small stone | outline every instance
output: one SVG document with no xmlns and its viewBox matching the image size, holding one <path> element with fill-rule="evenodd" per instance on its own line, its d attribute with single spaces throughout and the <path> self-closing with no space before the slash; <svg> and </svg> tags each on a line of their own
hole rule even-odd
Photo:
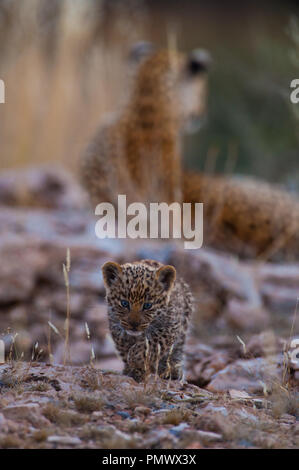
<svg viewBox="0 0 299 470">
<path fill-rule="evenodd" d="M 170 410 L 168 409 L 171 408 L 170 409 L 174 407 L 169 407 L 170 408 L 162 408 L 157 410 L 154 410 L 153 413 L 154 414 L 166 413 Z"/>
<path fill-rule="evenodd" d="M 27 403 L 29 404 L 11 405 L 10 405 L 2 409 L 3 414 L 8 418 L 13 419 L 25 419 L 31 416 L 33 411 L 34 412 L 38 411 L 40 407 L 37 403 Z"/>
<path fill-rule="evenodd" d="M 97 429 L 97 434 L 103 439 L 118 439 L 124 443 L 131 441 L 131 437 L 130 435 L 118 430 L 115 426 L 111 425 L 105 425 L 101 426 L 97 426 L 96 431 Z"/>
<path fill-rule="evenodd" d="M 284 340 L 275 336 L 273 332 L 268 330 L 258 334 L 254 335 L 250 338 L 246 344 L 246 354 L 250 357 L 267 357 L 270 355 L 277 354 L 281 350 L 283 350 Z M 242 356 L 244 355 L 242 350 Z"/>
<path fill-rule="evenodd" d="M 280 423 L 288 424 L 292 424 L 296 423 L 296 417 L 287 413 L 283 414 L 282 414 L 279 419 Z"/>
<path fill-rule="evenodd" d="M 103 416 L 103 412 L 101 411 L 94 411 L 93 413 L 92 411 L 91 418 L 92 420 L 96 421 L 97 419 L 102 417 Z"/>
<path fill-rule="evenodd" d="M 184 430 L 190 426 L 188 424 L 183 422 L 184 423 L 180 423 L 180 424 L 169 429 L 169 432 L 173 434 L 174 436 L 179 437 Z"/>
<path fill-rule="evenodd" d="M 131 417 L 129 413 L 127 412 L 121 411 L 117 411 L 116 414 L 120 416 L 124 419 L 127 419 Z"/>
<path fill-rule="evenodd" d="M 198 436 L 202 441 L 204 443 L 219 442 L 223 440 L 223 438 L 221 434 L 199 430 L 197 433 Z"/>
<path fill-rule="evenodd" d="M 6 419 L 2 413 L 0 413 L 0 433 L 7 433 L 9 429 L 9 427 Z"/>
<path fill-rule="evenodd" d="M 246 392 L 238 390 L 230 389 L 232 390 L 229 390 L 230 397 L 233 399 L 249 399 L 251 398 L 249 394 Z"/>
<path fill-rule="evenodd" d="M 24 419 L 29 421 L 32 425 L 37 426 L 41 426 L 46 427 L 50 424 L 48 420 L 40 414 L 40 405 L 37 403 L 25 403 L 27 404 L 14 405 L 10 405 L 3 409 L 2 410 L 4 416 L 13 420 L 22 420 Z"/>
<path fill-rule="evenodd" d="M 115 426 L 111 425 L 99 425 L 101 426 L 97 426 L 97 433 L 100 437 L 105 438 L 109 437 L 115 433 L 117 431 Z"/>
<path fill-rule="evenodd" d="M 14 433 L 18 432 L 19 426 L 19 424 L 14 421 L 7 419 L 7 423 L 8 427 L 10 433 Z"/>
<path fill-rule="evenodd" d="M 264 388 L 263 381 L 268 382 L 271 377 L 272 380 L 279 378 L 279 367 L 282 362 L 282 356 L 271 356 L 267 358 L 258 358 L 247 360 L 238 360 L 230 364 L 224 369 L 216 373 L 207 387 L 208 390 L 215 392 L 219 392 L 228 391 L 232 389 L 236 390 L 245 391 L 251 393 L 264 393 Z"/>
<path fill-rule="evenodd" d="M 142 414 L 147 416 L 147 415 L 151 413 L 151 409 L 147 407 L 143 406 L 138 406 L 135 408 L 135 412 L 138 414 Z"/>
<path fill-rule="evenodd" d="M 201 449 L 202 447 L 202 445 L 200 441 L 195 441 L 190 444 L 186 446 L 186 449 Z"/>
<path fill-rule="evenodd" d="M 216 414 L 219 413 L 224 416 L 228 416 L 228 410 L 223 406 L 215 406 L 211 403 L 209 403 L 204 409 L 205 412 L 216 413 Z"/>
<path fill-rule="evenodd" d="M 254 423 L 258 422 L 258 417 L 253 414 L 246 411 L 247 410 L 243 409 L 244 408 L 236 410 L 236 412 L 241 418 L 247 422 L 247 421 L 256 422 Z"/>
<path fill-rule="evenodd" d="M 47 438 L 47 441 L 50 443 L 65 445 L 80 445 L 82 441 L 78 438 L 77 437 L 63 436 L 52 435 Z"/>
<path fill-rule="evenodd" d="M 286 423 L 282 422 L 281 424 L 280 422 L 280 427 L 282 430 L 286 430 L 286 431 L 290 429 L 291 423 Z"/>
<path fill-rule="evenodd" d="M 224 317 L 228 324 L 232 327 L 240 329 L 247 331 L 253 330 L 262 329 L 268 326 L 270 321 L 270 317 L 269 313 L 264 308 L 259 306 L 253 307 L 250 303 L 233 299 L 228 302 L 227 310 L 224 315 Z"/>
</svg>

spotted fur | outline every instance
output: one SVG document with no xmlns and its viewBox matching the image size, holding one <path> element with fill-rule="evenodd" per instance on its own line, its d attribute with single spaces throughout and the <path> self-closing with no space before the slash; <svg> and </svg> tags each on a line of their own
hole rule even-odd
<svg viewBox="0 0 299 470">
<path fill-rule="evenodd" d="M 180 139 L 181 129 L 189 126 L 202 116 L 205 109 L 207 77 L 208 55 L 203 51 L 197 50 L 188 55 L 166 50 L 150 52 L 147 49 L 147 54 L 138 65 L 130 92 L 126 90 L 129 97 L 124 108 L 106 124 L 102 125 L 83 156 L 81 168 L 81 180 L 89 193 L 94 206 L 102 201 L 116 203 L 118 194 L 126 194 L 128 201 L 157 202 L 181 202 L 181 162 Z"/>
<path fill-rule="evenodd" d="M 176 269 L 172 266 L 168 266 L 152 260 L 143 260 L 138 262 L 121 265 L 113 262 L 106 262 L 102 268 L 103 276 L 106 289 L 106 298 L 108 306 L 108 312 L 109 324 L 112 337 L 125 365 L 123 373 L 132 377 L 137 381 L 142 381 L 147 373 L 158 373 L 161 377 L 176 379 L 181 378 L 183 374 L 183 351 L 188 325 L 192 311 L 192 297 L 189 287 L 182 279 L 176 278 Z"/>
<path fill-rule="evenodd" d="M 234 253 L 244 258 L 279 259 L 283 258 L 293 260 L 299 257 L 299 202 L 297 198 L 286 192 L 267 183 L 248 178 L 218 177 L 188 172 L 184 176 L 184 200 L 191 202 L 204 201 L 204 243 Z"/>
<path fill-rule="evenodd" d="M 104 201 L 116 203 L 118 194 L 126 194 L 129 201 L 156 202 L 204 202 L 204 244 L 233 252 L 242 257 L 258 257 L 268 259 L 282 258 L 299 259 L 299 204 L 298 197 L 293 197 L 284 191 L 262 182 L 254 180 L 212 176 L 194 172 L 187 172 L 182 169 L 181 138 L 182 131 L 203 114 L 205 107 L 207 84 L 207 70 L 209 62 L 204 54 L 187 55 L 172 51 L 154 51 L 148 47 L 147 54 L 140 63 L 134 76 L 132 89 L 124 109 L 109 122 L 101 127 L 88 149 L 82 160 L 81 175 L 82 181 L 89 193 L 94 204 Z"/>
</svg>

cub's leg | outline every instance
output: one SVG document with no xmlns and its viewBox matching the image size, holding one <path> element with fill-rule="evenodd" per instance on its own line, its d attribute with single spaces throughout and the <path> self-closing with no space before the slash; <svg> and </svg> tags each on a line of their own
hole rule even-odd
<svg viewBox="0 0 299 470">
<path fill-rule="evenodd" d="M 126 366 L 123 371 L 123 374 L 133 378 L 136 382 L 141 382 L 144 380 L 145 376 L 145 371 L 144 369 L 136 368 L 132 368 L 128 366 Z"/>
<path fill-rule="evenodd" d="M 175 343 L 172 349 L 169 350 L 168 354 L 164 356 L 160 362 L 159 367 L 159 374 L 162 378 L 176 380 L 180 380 L 183 376 L 183 351 L 184 341 L 182 341 Z"/>
</svg>

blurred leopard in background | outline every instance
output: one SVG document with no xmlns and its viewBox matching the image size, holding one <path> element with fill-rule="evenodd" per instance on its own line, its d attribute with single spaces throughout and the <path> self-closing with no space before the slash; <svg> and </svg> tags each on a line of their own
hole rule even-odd
<svg viewBox="0 0 299 470">
<path fill-rule="evenodd" d="M 189 54 L 185 54 L 170 50 L 157 50 L 147 42 L 136 45 L 131 52 L 131 62 L 134 61 L 132 84 L 125 106 L 107 123 L 102 125 L 83 156 L 81 168 L 81 180 L 91 197 L 93 205 L 103 201 L 117 203 L 117 194 L 126 194 L 129 202 L 170 202 L 182 200 L 182 177 L 180 139 L 181 129 L 192 126 L 204 113 L 206 105 L 207 70 L 210 60 L 208 53 L 203 50 L 195 50 Z"/>
<path fill-rule="evenodd" d="M 234 253 L 243 258 L 283 259 L 299 259 L 299 199 L 273 185 L 253 179 L 224 176 L 220 177 L 192 171 L 185 171 L 182 166 L 181 136 L 184 131 L 195 127 L 205 113 L 207 93 L 207 78 L 211 60 L 207 51 L 197 49 L 187 55 L 174 50 L 157 50 L 147 42 L 135 46 L 130 54 L 138 64 L 134 69 L 131 88 L 124 106 L 110 121 L 102 125 L 82 158 L 81 179 L 95 205 L 104 201 L 116 204 L 118 194 L 126 194 L 129 202 L 204 202 L 204 245 Z"/>
</svg>

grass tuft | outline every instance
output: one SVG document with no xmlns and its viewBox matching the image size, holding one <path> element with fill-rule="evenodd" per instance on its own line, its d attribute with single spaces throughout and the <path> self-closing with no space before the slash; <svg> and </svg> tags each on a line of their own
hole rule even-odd
<svg viewBox="0 0 299 470">
<path fill-rule="evenodd" d="M 106 402 L 103 398 L 95 398 L 95 397 L 84 394 L 82 394 L 82 395 L 74 397 L 74 401 L 77 411 L 85 413 L 90 413 L 94 411 L 98 411 L 102 409 Z"/>
<path fill-rule="evenodd" d="M 162 424 L 171 424 L 176 426 L 183 422 L 188 422 L 192 416 L 192 413 L 186 408 L 180 407 L 180 408 L 170 410 L 170 411 L 166 412 L 161 421 Z"/>
</svg>

